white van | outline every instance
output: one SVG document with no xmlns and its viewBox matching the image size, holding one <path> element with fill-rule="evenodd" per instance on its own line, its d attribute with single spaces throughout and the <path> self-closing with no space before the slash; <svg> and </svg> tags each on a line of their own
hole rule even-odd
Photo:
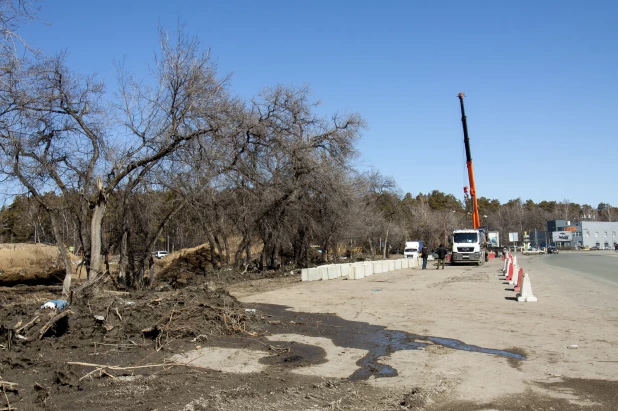
<svg viewBox="0 0 618 411">
<path fill-rule="evenodd" d="M 168 255 L 169 253 L 169 252 L 162 250 L 152 253 L 158 259 L 160 259 Z"/>
</svg>

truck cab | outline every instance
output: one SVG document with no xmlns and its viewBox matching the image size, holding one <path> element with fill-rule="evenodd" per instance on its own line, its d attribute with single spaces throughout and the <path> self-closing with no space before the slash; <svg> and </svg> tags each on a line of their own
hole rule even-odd
<svg viewBox="0 0 618 411">
<path fill-rule="evenodd" d="M 453 242 L 451 260 L 451 264 L 466 263 L 472 263 L 481 266 L 486 260 L 486 238 L 485 231 L 480 229 L 464 229 L 462 230 L 455 230 L 453 233 Z"/>
<path fill-rule="evenodd" d="M 404 258 L 418 258 L 419 254 L 423 247 L 423 241 L 409 241 L 405 242 L 404 254 Z"/>
</svg>

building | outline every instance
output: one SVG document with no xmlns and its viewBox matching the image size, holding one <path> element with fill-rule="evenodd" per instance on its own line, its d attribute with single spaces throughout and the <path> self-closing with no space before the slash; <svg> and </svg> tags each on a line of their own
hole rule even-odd
<svg viewBox="0 0 618 411">
<path fill-rule="evenodd" d="M 581 221 L 575 225 L 575 231 L 573 231 L 573 245 L 585 247 L 615 248 L 615 245 L 618 241 L 618 222 Z"/>
<path fill-rule="evenodd" d="M 564 231 L 565 227 L 569 227 L 570 225 L 570 221 L 564 220 L 549 220 L 551 221 L 547 221 L 547 232 L 550 233 L 557 231 Z"/>
<path fill-rule="evenodd" d="M 571 225 L 569 221 L 565 220 L 552 220 L 547 222 L 547 226 L 548 238 L 551 238 L 550 242 L 560 247 L 568 246 L 608 248 L 615 248 L 615 244 L 618 242 L 618 222 L 582 221 Z"/>
</svg>

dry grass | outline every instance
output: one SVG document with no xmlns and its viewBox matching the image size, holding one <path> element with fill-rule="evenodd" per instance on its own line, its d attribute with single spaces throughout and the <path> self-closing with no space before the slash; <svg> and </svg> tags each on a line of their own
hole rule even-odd
<svg viewBox="0 0 618 411">
<path fill-rule="evenodd" d="M 21 279 L 26 280 L 48 276 L 51 273 L 59 272 L 64 272 L 64 265 L 60 257 L 57 247 L 49 245 L 39 244 L 18 243 L 16 244 L 0 244 L 0 281 L 9 281 L 12 279 Z M 74 263 L 74 275 L 77 271 L 78 266 L 76 263 L 80 261 L 79 257 L 69 254 Z"/>
</svg>

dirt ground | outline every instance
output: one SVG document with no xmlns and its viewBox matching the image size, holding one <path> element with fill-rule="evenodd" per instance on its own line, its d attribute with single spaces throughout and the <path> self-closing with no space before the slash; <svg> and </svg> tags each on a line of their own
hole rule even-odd
<svg viewBox="0 0 618 411">
<path fill-rule="evenodd" d="M 537 303 L 520 303 L 499 275 L 503 264 L 495 259 L 480 267 L 447 266 L 445 270 L 406 269 L 355 280 L 301 282 L 299 275 L 284 271 L 265 275 L 232 273 L 214 275 L 189 267 L 191 258 L 182 263 L 190 274 L 181 277 L 178 269 L 151 290 L 136 292 L 106 292 L 57 312 L 39 307 L 46 301 L 58 297 L 59 286 L 34 287 L 20 286 L 0 289 L 0 341 L 2 352 L 0 363 L 0 408 L 23 410 L 395 410 L 618 410 L 618 304 L 615 285 L 586 280 L 574 273 L 543 265 L 544 256 L 520 257 L 520 263 L 530 274 Z M 9 330 L 19 330 L 14 337 L 9 351 Z M 45 330 L 50 319 L 67 313 Z M 26 327 L 38 315 L 38 322 Z"/>
</svg>

